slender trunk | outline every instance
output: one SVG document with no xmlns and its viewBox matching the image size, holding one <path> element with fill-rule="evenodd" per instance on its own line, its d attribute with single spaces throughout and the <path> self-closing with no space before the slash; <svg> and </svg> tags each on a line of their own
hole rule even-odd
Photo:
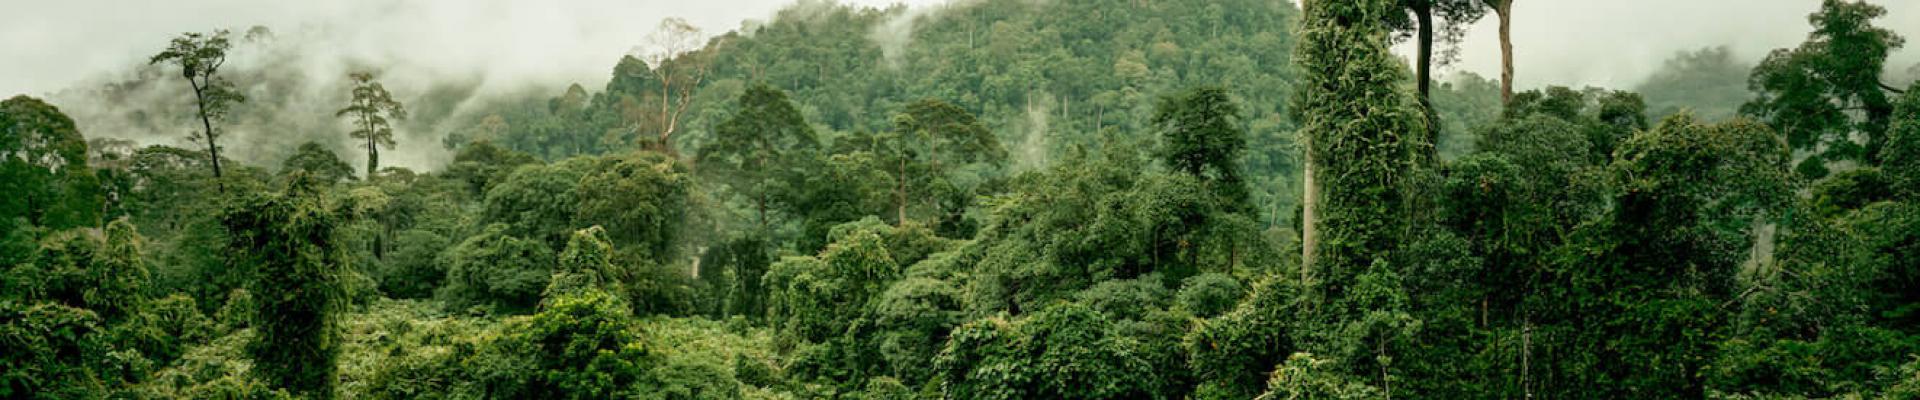
<svg viewBox="0 0 1920 400">
<path fill-rule="evenodd" d="M 1422 3 L 1414 7 L 1414 12 L 1416 16 L 1418 26 L 1416 42 L 1418 47 L 1417 64 L 1417 92 L 1424 103 L 1430 98 L 1431 76 L 1431 67 L 1432 63 L 1434 32 L 1432 11 L 1430 3 Z"/>
<path fill-rule="evenodd" d="M 908 178 L 906 175 L 906 161 L 904 157 L 899 161 L 896 192 L 898 197 L 897 208 L 897 226 L 903 226 L 907 221 L 906 210 L 908 202 L 907 196 L 906 181 Z"/>
<path fill-rule="evenodd" d="M 220 192 L 224 194 L 224 183 L 217 143 L 215 134 L 211 125 L 206 103 L 205 90 L 203 86 L 189 77 L 189 81 L 194 90 L 198 106 L 198 115 L 203 123 L 204 135 L 217 188 Z"/>
<path fill-rule="evenodd" d="M 661 108 L 661 123 L 664 127 L 658 137 L 658 141 L 656 144 L 664 153 L 669 146 L 667 145 L 673 130 L 673 124 L 670 111 L 672 106 L 671 95 L 672 90 L 671 81 L 666 79 L 662 79 L 661 98 L 660 96 Z"/>
<path fill-rule="evenodd" d="M 365 130 L 367 138 L 367 148 L 369 153 L 369 157 L 367 163 L 366 178 L 370 182 L 375 178 L 377 169 L 378 159 L 378 142 L 374 128 L 370 117 L 363 116 L 363 121 L 365 121 Z"/>
<path fill-rule="evenodd" d="M 767 193 L 763 186 L 756 197 L 756 205 L 758 216 L 758 223 L 760 229 L 764 232 L 767 226 Z M 756 166 L 760 173 L 766 173 L 767 169 L 766 162 L 767 157 L 771 150 L 763 149 L 756 156 Z"/>
<path fill-rule="evenodd" d="M 1439 128 L 1437 114 L 1432 105 L 1431 92 L 1434 36 L 1434 21 L 1431 2 L 1424 2 L 1417 5 L 1414 10 L 1418 21 L 1418 32 L 1417 90 L 1422 111 L 1427 123 L 1424 145 L 1420 154 L 1423 158 L 1422 162 L 1431 163 L 1437 159 L 1437 149 Z"/>
<path fill-rule="evenodd" d="M 1495 9 L 1499 22 L 1499 37 L 1502 54 L 1502 96 L 1503 104 L 1510 104 L 1513 96 L 1514 67 L 1513 54 L 1513 48 L 1511 38 L 1511 11 L 1514 0 L 1502 0 L 1497 5 Z"/>
<path fill-rule="evenodd" d="M 1392 388 L 1390 376 L 1387 365 L 1383 363 L 1379 365 L 1382 378 L 1382 386 L 1385 391 L 1385 399 L 1392 400 Z M 1386 338 L 1381 338 L 1376 343 L 1376 351 L 1381 359 L 1387 359 L 1386 349 L 1385 345 L 1387 340 Z"/>
<path fill-rule="evenodd" d="M 1318 196 L 1318 188 L 1315 177 L 1315 169 L 1316 161 L 1313 155 L 1312 139 L 1309 134 L 1304 140 L 1306 160 L 1304 164 L 1301 228 L 1301 235 L 1302 257 L 1300 283 L 1304 285 L 1309 283 L 1311 271 L 1315 260 L 1317 243 L 1316 238 L 1317 225 L 1316 216 L 1316 207 Z"/>
<path fill-rule="evenodd" d="M 946 176 L 940 168 L 940 161 L 938 149 L 938 137 L 936 131 L 932 129 L 927 129 L 927 137 L 929 145 L 929 160 L 931 164 L 931 168 L 928 172 L 930 178 L 934 177 L 945 178 Z M 937 198 L 929 193 L 928 200 L 929 207 L 935 215 L 935 219 L 931 224 L 937 226 L 946 216 L 944 212 L 939 205 Z"/>
</svg>

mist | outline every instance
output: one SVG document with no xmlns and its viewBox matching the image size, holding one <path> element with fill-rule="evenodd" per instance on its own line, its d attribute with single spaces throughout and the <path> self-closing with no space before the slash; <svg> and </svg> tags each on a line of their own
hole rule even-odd
<svg viewBox="0 0 1920 400">
<path fill-rule="evenodd" d="M 1630 88 L 1662 66 L 1663 61 L 1679 52 L 1726 45 L 1736 58 L 1752 64 L 1772 50 L 1798 46 L 1811 30 L 1807 17 L 1819 8 L 1818 0 L 1629 0 L 1607 1 L 1573 0 L 1520 0 L 1515 2 L 1512 33 L 1515 50 L 1516 87 L 1522 90 L 1550 85 Z M 1920 1 L 1896 0 L 1869 0 L 1889 11 L 1875 23 L 1908 38 L 1907 46 L 1893 52 L 1888 64 L 1890 77 L 1899 77 L 1920 62 Z M 1445 72 L 1471 72 L 1486 77 L 1498 77 L 1500 65 L 1496 19 L 1491 14 L 1474 25 L 1461 45 L 1460 61 Z M 1404 44 L 1396 50 L 1411 57 L 1412 47 Z"/>
<path fill-rule="evenodd" d="M 619 56 L 634 52 L 663 17 L 683 17 L 713 36 L 769 17 L 794 0 L 683 1 L 679 0 L 578 0 L 543 2 L 500 0 L 361 0 L 265 3 L 242 0 L 143 2 L 83 0 L 12 5 L 0 19 L 0 52 L 9 61 L 0 66 L 0 93 L 44 96 L 74 117 L 85 135 L 189 147 L 191 100 L 180 81 L 145 60 L 180 32 L 232 29 L 237 37 L 254 25 L 272 29 L 272 39 L 237 44 L 227 76 L 255 98 L 244 106 L 275 116 L 271 120 L 231 120 L 225 154 L 248 164 L 270 168 L 301 142 L 318 141 L 351 162 L 360 156 L 332 114 L 346 99 L 345 75 L 351 71 L 374 70 L 395 96 L 414 108 L 415 117 L 397 130 L 398 148 L 385 154 L 389 165 L 432 170 L 450 157 L 438 140 L 468 117 L 465 111 L 513 96 L 553 96 L 575 82 L 593 90 L 604 83 Z M 1603 2 L 1580 0 L 1522 0 L 1515 5 L 1514 34 L 1519 88 L 1553 85 L 1631 88 L 1678 52 L 1725 45 L 1744 61 L 1755 61 L 1774 48 L 1797 46 L 1809 30 L 1805 17 L 1819 5 L 1811 0 L 1630 0 Z M 905 2 L 909 11 L 873 32 L 870 38 L 887 52 L 886 62 L 896 62 L 919 18 L 937 18 L 946 0 L 854 0 L 841 2 L 877 7 Z M 1459 62 L 1440 70 L 1442 74 L 1465 72 L 1497 77 L 1499 61 L 1494 17 L 1476 23 L 1462 44 Z M 1920 39 L 1920 1 L 1875 1 L 1890 11 L 1877 23 L 1913 40 Z M 1920 76 L 1920 52 L 1910 46 L 1894 52 L 1888 77 Z M 1029 129 L 1045 129 L 1045 110 L 1040 111 Z M 117 101 L 100 101 L 107 94 L 123 97 Z"/>
<path fill-rule="evenodd" d="M 351 163 L 360 157 L 333 112 L 346 103 L 346 73 L 373 70 L 395 96 L 414 110 L 414 118 L 397 128 L 398 149 L 383 152 L 386 164 L 417 169 L 434 169 L 449 156 L 438 141 L 466 109 L 511 95 L 534 93 L 557 95 L 573 82 L 594 89 L 605 83 L 619 57 L 636 51 L 664 17 L 682 17 L 714 36 L 770 16 L 792 0 L 739 0 L 724 2 L 584 0 L 537 2 L 502 0 L 360 0 L 267 3 L 241 0 L 204 0 L 157 2 L 83 0 L 12 5 L 0 18 L 0 53 L 9 61 L 0 65 L 0 93 L 43 96 L 74 118 L 86 136 L 130 139 L 142 145 L 161 144 L 190 147 L 192 97 L 175 73 L 146 63 L 179 33 L 231 29 L 236 43 L 223 74 L 252 99 L 234 114 L 249 115 L 248 109 L 271 111 L 273 121 L 230 120 L 221 143 L 225 156 L 270 169 L 302 142 L 316 140 Z M 273 31 L 271 39 L 246 42 L 244 33 L 256 25 Z M 891 0 L 853 0 L 849 4 L 881 6 L 897 3 Z M 446 109 L 417 109 L 428 101 L 455 105 Z M 120 97 L 116 102 L 100 99 L 108 94 Z"/>
</svg>

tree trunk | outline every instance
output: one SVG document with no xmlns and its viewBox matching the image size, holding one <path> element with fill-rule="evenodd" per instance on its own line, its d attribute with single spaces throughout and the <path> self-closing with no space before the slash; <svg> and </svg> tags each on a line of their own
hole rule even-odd
<svg viewBox="0 0 1920 400">
<path fill-rule="evenodd" d="M 1432 2 L 1422 2 L 1413 8 L 1413 15 L 1419 18 L 1419 61 L 1417 77 L 1417 86 L 1421 95 L 1421 115 L 1427 118 L 1427 142 L 1421 145 L 1420 162 L 1431 164 L 1440 159 L 1440 113 L 1434 111 L 1434 100 L 1432 100 L 1432 84 L 1434 80 L 1432 73 L 1432 65 L 1434 65 L 1434 10 L 1432 10 Z"/>
<path fill-rule="evenodd" d="M 903 226 L 907 221 L 906 211 L 908 202 L 906 184 L 908 178 L 906 175 L 906 161 L 904 157 L 899 162 L 898 176 L 896 177 L 897 185 L 896 192 L 898 197 L 897 208 L 897 226 Z"/>
<path fill-rule="evenodd" d="M 367 145 L 369 157 L 367 162 L 366 179 L 370 182 L 375 178 L 377 169 L 378 159 L 378 140 L 371 124 L 371 118 L 363 118 L 369 121 L 366 125 Z"/>
<path fill-rule="evenodd" d="M 1438 116 L 1432 105 L 1431 96 L 1431 89 L 1434 37 L 1434 21 L 1431 1 L 1417 3 L 1414 8 L 1418 23 L 1417 42 L 1418 52 L 1417 59 L 1417 89 L 1422 113 L 1427 123 L 1424 146 L 1418 154 L 1422 156 L 1421 162 L 1430 164 L 1437 160 L 1437 148 L 1439 132 Z"/>
<path fill-rule="evenodd" d="M 203 86 L 189 77 L 189 81 L 194 90 L 198 106 L 198 114 L 203 123 L 204 135 L 217 188 L 220 192 L 224 194 L 224 182 L 222 178 L 222 171 L 215 134 L 211 126 L 210 117 L 207 111 L 206 99 Z"/>
<path fill-rule="evenodd" d="M 1495 9 L 1499 22 L 1499 37 L 1502 54 L 1502 96 L 1503 104 L 1510 104 L 1513 96 L 1514 74 L 1513 48 L 1511 38 L 1511 11 L 1514 0 L 1502 0 L 1496 5 Z"/>
<path fill-rule="evenodd" d="M 1426 103 L 1430 97 L 1432 56 L 1433 54 L 1434 24 L 1431 4 L 1423 2 L 1414 6 L 1413 11 L 1416 15 L 1418 27 L 1417 34 L 1417 90 L 1422 102 Z"/>
<path fill-rule="evenodd" d="M 1307 284 L 1315 260 L 1317 243 L 1316 238 L 1317 225 L 1316 216 L 1316 207 L 1318 196 L 1318 188 L 1315 177 L 1315 169 L 1316 161 L 1313 155 L 1311 137 L 1303 137 L 1306 153 L 1306 161 L 1304 165 L 1301 229 L 1302 260 L 1301 267 L 1301 284 Z"/>
</svg>

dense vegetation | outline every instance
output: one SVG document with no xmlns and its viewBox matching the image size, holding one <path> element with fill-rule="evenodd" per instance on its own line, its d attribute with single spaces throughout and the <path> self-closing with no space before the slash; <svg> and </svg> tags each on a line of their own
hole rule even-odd
<svg viewBox="0 0 1920 400">
<path fill-rule="evenodd" d="M 1864 2 L 1824 0 L 1805 43 L 1744 66 L 1722 47 L 1682 53 L 1635 91 L 1557 87 L 1503 94 L 1510 83 L 1465 74 L 1429 88 L 1428 53 L 1412 66 L 1389 51 L 1394 40 L 1447 44 L 1465 21 L 1508 13 L 1509 1 L 1204 1 L 986 0 L 925 12 L 801 2 L 765 23 L 708 39 L 677 19 L 663 22 L 655 51 L 615 60 L 605 89 L 511 96 L 456 114 L 457 84 L 406 105 L 370 70 L 341 81 L 336 105 L 293 113 L 299 94 L 261 65 L 227 64 L 228 53 L 260 50 L 270 31 L 182 34 L 130 81 L 91 93 L 114 105 L 149 87 L 177 97 L 168 105 L 100 118 L 112 129 L 189 128 L 196 147 L 132 146 L 119 131 L 85 131 L 55 104 L 20 95 L 0 105 L 0 398 L 616 398 L 1071 399 L 1524 398 L 1920 398 L 1920 87 L 1885 62 L 1904 39 L 1872 24 L 1885 10 Z M 289 138 L 330 138 L 236 158 L 228 147 L 283 112 L 332 117 L 331 125 L 285 116 Z M 413 147 L 452 150 L 451 160 L 429 172 L 382 165 L 381 156 Z M 403 133 L 452 126 L 434 143 Z"/>
</svg>

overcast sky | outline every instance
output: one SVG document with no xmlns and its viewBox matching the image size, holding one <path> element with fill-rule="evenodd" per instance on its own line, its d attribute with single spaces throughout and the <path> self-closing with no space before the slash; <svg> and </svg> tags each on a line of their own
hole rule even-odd
<svg viewBox="0 0 1920 400">
<path fill-rule="evenodd" d="M 77 0 L 45 1 L 1 0 L 9 3 L 0 21 L 0 97 L 17 93 L 44 94 L 142 61 L 178 32 L 266 25 L 279 32 L 320 39 L 335 52 L 363 59 L 398 62 L 435 73 L 476 73 L 503 80 L 594 83 L 603 80 L 613 59 L 630 50 L 665 16 L 682 16 L 711 32 L 728 31 L 748 19 L 765 19 L 790 0 Z M 1629 87 L 1674 52 L 1726 43 L 1744 58 L 1756 58 L 1769 49 L 1797 44 L 1807 32 L 1806 15 L 1818 7 L 1818 0 L 1524 0 L 1517 3 L 1514 29 L 1521 86 L 1551 83 Z M 1497 76 L 1498 52 L 1490 17 L 1468 38 L 1459 69 Z M 1920 0 L 1878 0 L 1892 12 L 1878 23 L 1920 41 Z M 1920 50 L 1902 49 L 1894 56 L 1900 69 L 1920 61 Z M 841 0 L 855 4 L 883 6 L 900 0 Z M 913 5 L 935 4 L 946 0 L 904 0 Z"/>
</svg>

